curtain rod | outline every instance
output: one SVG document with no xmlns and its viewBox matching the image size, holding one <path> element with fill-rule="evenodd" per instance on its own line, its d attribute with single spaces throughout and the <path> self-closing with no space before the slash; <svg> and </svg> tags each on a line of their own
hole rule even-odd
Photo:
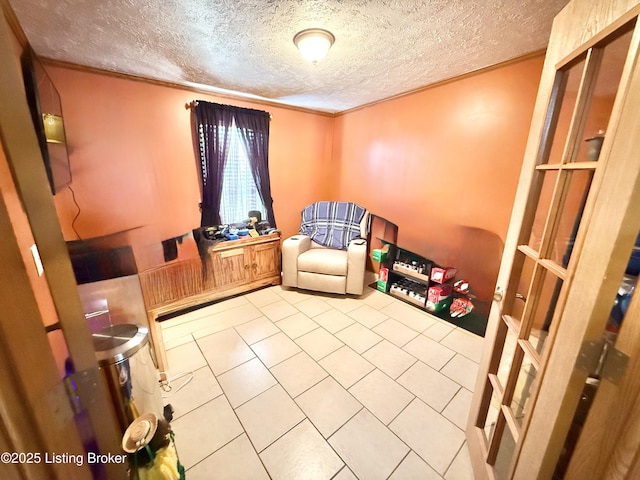
<svg viewBox="0 0 640 480">
<path fill-rule="evenodd" d="M 192 101 L 185 104 L 185 109 L 188 110 L 195 108 L 198 104 L 199 102 L 195 100 Z M 274 118 L 273 117 L 273 116 L 270 112 L 269 115 L 270 119 Z"/>
</svg>

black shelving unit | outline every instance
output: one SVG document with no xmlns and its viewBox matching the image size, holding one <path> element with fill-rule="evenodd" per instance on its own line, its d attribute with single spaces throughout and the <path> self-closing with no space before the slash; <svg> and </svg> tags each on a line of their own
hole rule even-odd
<svg viewBox="0 0 640 480">
<path fill-rule="evenodd" d="M 389 243 L 389 250 L 388 256 L 383 266 L 388 269 L 388 293 L 396 297 L 422 308 L 426 307 L 427 293 L 429 285 L 429 276 L 433 263 L 432 261 L 407 250 L 398 247 Z"/>
<path fill-rule="evenodd" d="M 380 239 L 384 246 L 388 247 L 387 257 L 380 263 L 380 267 L 388 270 L 387 284 L 384 292 L 428 313 L 457 326 L 480 336 L 484 336 L 488 319 L 486 315 L 481 315 L 475 309 L 463 317 L 450 317 L 448 305 L 441 311 L 429 311 L 426 306 L 429 287 L 437 284 L 430 280 L 431 267 L 436 266 L 434 261 L 416 253 L 402 248 L 392 243 Z M 454 292 L 451 297 L 451 301 L 456 297 L 466 297 L 464 295 Z M 378 288 L 374 283 L 373 287 Z"/>
</svg>

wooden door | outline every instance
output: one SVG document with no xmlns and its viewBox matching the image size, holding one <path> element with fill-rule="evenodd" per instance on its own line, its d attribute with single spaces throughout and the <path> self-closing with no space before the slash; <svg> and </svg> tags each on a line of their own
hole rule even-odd
<svg viewBox="0 0 640 480">
<path fill-rule="evenodd" d="M 574 478 L 598 478 L 575 469 L 589 455 L 585 440 L 594 434 L 594 415 L 601 415 L 606 399 L 586 382 L 602 373 L 597 365 L 604 343 L 616 351 L 605 329 L 640 226 L 640 130 L 638 126 L 640 73 L 637 63 L 639 33 L 636 20 L 639 10 L 638 1 L 574 0 L 558 15 L 554 23 L 498 281 L 499 293 L 492 309 L 467 430 L 468 445 L 477 478 Z M 630 310 L 618 339 L 633 364 L 640 319 Z M 571 434 L 584 392 L 596 391 L 594 402 L 583 429 L 574 438 Z M 638 396 L 629 374 L 617 386 L 627 393 L 621 401 L 631 410 Z M 629 445 L 619 445 L 627 455 Z"/>
<path fill-rule="evenodd" d="M 575 436 L 578 443 L 574 446 L 567 441 L 568 452 L 567 460 L 562 466 L 566 472 L 566 478 L 590 478 L 635 479 L 640 478 L 640 460 L 637 455 L 640 450 L 640 378 L 638 374 L 640 366 L 640 296 L 633 294 L 628 309 L 624 314 L 619 332 L 615 338 L 609 355 L 617 356 L 611 364 L 617 369 L 610 371 L 604 371 L 596 385 L 595 395 L 585 418 L 576 418 Z M 580 403 L 591 400 L 585 397 Z"/>
<path fill-rule="evenodd" d="M 84 316 L 71 264 L 60 227 L 26 100 L 19 59 L 19 46 L 7 23 L 4 4 L 0 21 L 0 174 L 0 303 L 2 310 L 0 323 L 0 443 L 3 454 L 0 470 L 2 478 L 49 479 L 84 478 L 126 478 L 126 465 L 121 462 L 89 464 L 85 450 L 102 453 L 121 454 L 121 433 L 117 427 L 107 392 L 98 375 L 97 362 L 88 326 Z M 38 250 L 43 270 L 38 272 L 32 252 Z M 53 454 L 69 454 L 71 461 L 56 462 Z M 67 371 L 74 371 L 75 376 L 67 376 Z"/>
<path fill-rule="evenodd" d="M 235 248 L 227 248 L 220 251 L 211 251 L 211 261 L 215 279 L 216 288 L 230 288 L 250 282 L 250 269 L 251 259 L 249 247 L 239 245 Z"/>
<path fill-rule="evenodd" d="M 269 242 L 256 245 L 252 247 L 252 261 L 251 265 L 252 273 L 252 280 L 256 281 L 259 280 L 271 278 L 279 276 L 281 268 L 280 264 L 281 260 L 280 249 L 280 239 L 278 238 Z"/>
</svg>

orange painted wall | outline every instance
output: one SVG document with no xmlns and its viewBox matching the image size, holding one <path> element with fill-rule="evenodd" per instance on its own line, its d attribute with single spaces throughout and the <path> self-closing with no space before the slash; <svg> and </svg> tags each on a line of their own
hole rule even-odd
<svg viewBox="0 0 640 480">
<path fill-rule="evenodd" d="M 186 90 L 52 66 L 45 66 L 60 94 L 62 103 L 73 178 L 71 186 L 81 211 L 74 225 L 75 231 L 84 239 L 134 229 L 124 236 L 134 245 L 139 269 L 162 262 L 161 241 L 187 233 L 200 225 L 199 203 L 200 199 L 199 179 L 191 132 L 190 113 L 184 106 L 195 99 L 200 99 L 266 110 L 273 115 L 270 130 L 270 171 L 276 221 L 284 236 L 296 233 L 299 226 L 299 212 L 305 205 L 328 195 L 331 157 L 333 117 L 199 94 Z M 78 210 L 73 201 L 71 190 L 64 190 L 54 198 L 66 240 L 79 238 L 71 227 Z"/>
<path fill-rule="evenodd" d="M 542 55 L 334 117 L 198 94 L 191 91 L 52 66 L 46 66 L 62 98 L 73 176 L 72 187 L 81 210 L 74 227 L 83 239 L 128 230 L 127 241 L 134 244 L 140 269 L 162 262 L 161 240 L 188 232 L 199 224 L 199 183 L 187 103 L 196 98 L 268 110 L 273 114 L 270 143 L 270 167 L 276 219 L 284 237 L 297 232 L 300 209 L 319 199 L 353 200 L 399 225 L 399 244 L 441 263 L 459 266 L 461 275 L 478 273 L 477 288 L 484 296 L 491 293 L 508 224 L 543 62 Z M 78 211 L 68 189 L 54 197 L 66 239 L 78 238 L 70 225 Z"/>
<path fill-rule="evenodd" d="M 334 196 L 361 203 L 375 213 L 399 225 L 399 245 L 431 258 L 439 263 L 459 266 L 462 275 L 484 272 L 486 279 L 496 275 L 502 246 L 508 226 L 544 58 L 540 55 L 345 114 L 337 116 L 334 137 L 334 160 L 339 167 Z M 487 296 L 492 292 L 493 285 L 471 284 Z"/>
</svg>

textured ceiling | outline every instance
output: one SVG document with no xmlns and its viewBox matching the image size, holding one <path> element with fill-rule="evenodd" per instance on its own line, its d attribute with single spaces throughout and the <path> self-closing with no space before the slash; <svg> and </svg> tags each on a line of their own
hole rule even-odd
<svg viewBox="0 0 640 480">
<path fill-rule="evenodd" d="M 409 91 L 462 74 L 499 63 L 546 47 L 553 18 L 569 0 L 261 0 L 9 0 L 19 21 L 36 53 L 43 57 L 75 64 L 202 88 L 222 89 L 285 104 L 329 112 L 339 112 Z M 337 38 L 326 59 L 314 65 L 304 61 L 291 40 L 299 30 L 316 27 L 330 30 Z"/>
</svg>

